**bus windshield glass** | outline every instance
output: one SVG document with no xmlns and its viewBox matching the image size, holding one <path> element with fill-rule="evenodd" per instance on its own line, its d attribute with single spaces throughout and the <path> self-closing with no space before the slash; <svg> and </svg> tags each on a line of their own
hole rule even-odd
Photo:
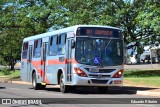
<svg viewBox="0 0 160 107">
<path fill-rule="evenodd" d="M 92 65 L 112 66 L 121 65 L 123 62 L 123 43 L 122 39 L 104 38 L 95 38 L 81 37 L 77 37 L 76 44 L 76 59 L 79 63 L 83 64 Z"/>
</svg>

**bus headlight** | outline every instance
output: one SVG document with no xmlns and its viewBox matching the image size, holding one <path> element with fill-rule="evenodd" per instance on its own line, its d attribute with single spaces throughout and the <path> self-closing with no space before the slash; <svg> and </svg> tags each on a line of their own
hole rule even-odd
<svg viewBox="0 0 160 107">
<path fill-rule="evenodd" d="M 123 75 L 124 69 L 122 69 L 120 70 L 113 75 L 113 78 L 119 78 Z"/>
<path fill-rule="evenodd" d="M 84 77 L 87 77 L 87 75 L 84 71 L 80 69 L 75 67 L 74 69 L 77 75 Z"/>
</svg>

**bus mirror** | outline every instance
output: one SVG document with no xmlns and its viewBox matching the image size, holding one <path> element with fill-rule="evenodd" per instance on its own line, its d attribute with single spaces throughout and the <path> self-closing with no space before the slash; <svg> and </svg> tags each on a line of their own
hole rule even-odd
<svg viewBox="0 0 160 107">
<path fill-rule="evenodd" d="M 75 42 L 72 38 L 71 43 L 71 48 L 74 48 L 75 46 Z"/>
</svg>

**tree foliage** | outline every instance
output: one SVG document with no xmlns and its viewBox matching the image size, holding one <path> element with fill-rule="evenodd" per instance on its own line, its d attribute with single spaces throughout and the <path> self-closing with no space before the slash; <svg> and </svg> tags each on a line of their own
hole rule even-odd
<svg viewBox="0 0 160 107">
<path fill-rule="evenodd" d="M 154 45 L 155 43 L 159 43 L 160 39 L 159 34 L 160 36 L 160 1 L 158 0 L 109 0 L 54 0 L 16 0 L 18 1 L 10 0 L 1 0 L 0 3 L 0 13 L 1 11 L 0 18 L 1 16 L 0 23 L 0 64 L 5 63 L 14 66 L 17 60 L 20 60 L 21 47 L 22 41 L 25 37 L 46 32 L 50 30 L 53 30 L 70 26 L 80 24 L 84 24 L 105 25 L 112 26 L 121 28 L 124 38 L 124 40 L 127 44 L 131 42 L 135 43 L 129 48 L 138 47 L 138 52 L 142 54 L 143 48 L 140 44 L 141 43 L 148 45 Z"/>
</svg>

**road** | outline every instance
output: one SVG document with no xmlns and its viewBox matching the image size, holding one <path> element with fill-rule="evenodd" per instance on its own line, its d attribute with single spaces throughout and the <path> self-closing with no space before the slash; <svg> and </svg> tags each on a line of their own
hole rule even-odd
<svg viewBox="0 0 160 107">
<path fill-rule="evenodd" d="M 44 90 L 33 90 L 31 85 L 18 84 L 8 83 L 0 83 L 0 98 L 52 98 L 52 102 L 54 98 L 60 98 L 64 100 L 68 98 L 74 98 L 71 100 L 74 100 L 76 98 L 83 98 L 79 100 L 84 100 L 85 97 L 89 101 L 91 100 L 88 98 L 96 98 L 96 100 L 100 99 L 101 98 L 120 98 L 119 100 L 113 101 L 115 99 L 109 99 L 109 103 L 112 103 L 107 105 L 114 106 L 118 104 L 118 106 L 122 107 L 126 106 L 126 107 L 130 106 L 147 107 L 145 106 L 154 107 L 158 107 L 158 105 L 156 104 L 119 104 L 124 102 L 126 101 L 121 98 L 128 98 L 126 99 L 132 98 L 130 99 L 139 98 L 159 98 L 157 97 L 156 97 L 136 95 L 134 91 L 129 91 L 121 90 L 121 87 L 117 87 L 109 88 L 109 91 L 105 94 L 99 94 L 96 88 L 79 88 L 75 91 L 72 91 L 68 93 L 62 94 L 64 93 L 59 92 L 59 88 L 52 87 L 48 87 Z M 68 107 L 76 106 L 77 107 L 87 107 L 91 106 L 98 107 L 106 107 L 106 105 L 107 104 L 65 104 L 65 106 Z M 47 107 L 49 106 L 54 107 L 52 106 L 60 107 L 58 106 L 62 107 L 64 104 L 42 104 L 41 107 Z M 33 106 L 37 107 L 37 105 L 20 105 L 23 106 L 29 106 L 33 107 Z M 15 107 L 15 105 L 3 105 L 3 107 L 13 106 Z M 59 102 L 61 103 L 65 103 L 65 101 L 63 102 Z"/>
<path fill-rule="evenodd" d="M 158 64 L 138 64 L 128 65 L 124 65 L 124 68 L 125 70 L 130 69 L 134 69 L 132 70 L 139 69 L 144 70 L 151 69 L 160 70 L 160 63 Z"/>
</svg>

